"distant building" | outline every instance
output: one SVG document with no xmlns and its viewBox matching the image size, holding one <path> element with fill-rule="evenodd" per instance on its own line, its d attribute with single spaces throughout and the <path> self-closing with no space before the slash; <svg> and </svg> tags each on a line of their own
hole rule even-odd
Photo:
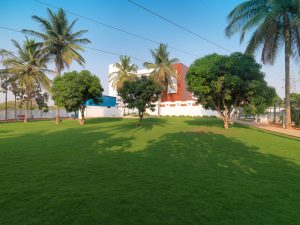
<svg viewBox="0 0 300 225">
<path fill-rule="evenodd" d="M 122 117 L 123 115 L 123 111 L 121 111 L 118 107 L 116 100 L 116 97 L 103 95 L 102 97 L 102 101 L 99 103 L 95 103 L 91 100 L 86 101 L 85 117 L 88 118 L 107 117 Z M 79 118 L 81 118 L 81 114 L 79 112 Z"/>
<path fill-rule="evenodd" d="M 166 91 L 164 91 L 161 98 L 160 109 L 160 115 L 165 116 L 216 116 L 217 114 L 215 111 L 207 110 L 203 108 L 201 104 L 197 104 L 195 98 L 193 98 L 192 94 L 188 91 L 186 86 L 185 79 L 188 69 L 188 67 L 181 63 L 178 63 L 173 65 L 175 69 L 177 74 L 177 78 L 172 78 L 172 85 L 169 85 Z M 117 95 L 117 93 L 109 82 L 109 96 L 115 96 L 117 103 L 119 109 L 124 107 L 120 99 Z M 144 75 L 148 76 L 152 71 L 147 69 L 142 69 L 137 71 L 138 76 Z M 113 64 L 109 64 L 109 74 L 118 70 Z M 156 109 L 153 113 L 149 110 L 146 112 L 152 115 L 157 115 L 158 113 L 157 106 Z"/>
</svg>

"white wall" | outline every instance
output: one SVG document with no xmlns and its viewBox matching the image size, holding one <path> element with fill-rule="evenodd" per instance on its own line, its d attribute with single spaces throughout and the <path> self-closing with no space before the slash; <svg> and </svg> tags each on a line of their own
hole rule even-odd
<svg viewBox="0 0 300 225">
<path fill-rule="evenodd" d="M 200 105 L 195 106 L 191 105 L 196 102 L 192 101 L 177 101 L 175 102 L 161 102 L 163 103 L 160 103 L 165 105 L 164 107 L 160 107 L 160 115 L 163 116 L 218 116 L 217 111 L 207 110 Z M 157 105 L 154 112 L 150 111 L 152 110 L 147 109 L 147 113 L 151 115 L 156 115 L 158 114 L 157 109 Z M 182 104 L 187 104 L 187 106 L 179 106 Z M 175 106 L 171 107 L 170 104 L 175 104 Z"/>
<path fill-rule="evenodd" d="M 87 106 L 85 110 L 85 117 L 88 118 L 106 117 L 122 117 L 123 115 L 123 111 L 121 108 L 113 107 L 107 108 L 109 107 L 97 106 Z M 79 113 L 79 118 L 81 118 L 81 113 Z"/>
<path fill-rule="evenodd" d="M 41 110 L 32 110 L 32 117 L 33 119 L 44 118 L 50 119 L 51 118 L 55 118 L 56 116 L 56 110 L 50 110 L 50 111 L 46 113 L 43 112 L 41 116 Z M 73 113 L 67 113 L 65 109 L 60 109 L 60 117 L 71 117 L 71 114 L 75 114 Z M 7 111 L 7 115 L 8 119 L 15 119 L 15 111 L 10 109 Z M 5 118 L 5 110 L 0 110 L 0 120 L 4 120 Z M 17 109 L 17 116 L 20 115 L 24 115 L 26 114 L 26 110 L 22 110 Z M 29 109 L 28 115 L 30 119 L 31 117 L 31 111 Z"/>
</svg>

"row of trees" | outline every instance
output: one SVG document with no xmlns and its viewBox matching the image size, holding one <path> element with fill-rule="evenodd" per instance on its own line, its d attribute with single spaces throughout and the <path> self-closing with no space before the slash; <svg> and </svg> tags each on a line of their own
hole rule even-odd
<svg viewBox="0 0 300 225">
<path fill-rule="evenodd" d="M 32 16 L 33 20 L 39 24 L 41 28 L 41 31 L 37 31 L 24 29 L 23 33 L 34 36 L 38 38 L 38 40 L 30 39 L 26 38 L 22 46 L 17 41 L 11 40 L 16 49 L 15 53 L 9 51 L 4 49 L 0 49 L 0 54 L 2 57 L 2 63 L 5 68 L 0 71 L 1 79 L 5 80 L 3 85 L 6 92 L 11 89 L 16 99 L 18 96 L 21 102 L 25 101 L 27 105 L 34 100 L 38 103 L 42 100 L 41 96 L 46 96 L 41 91 L 43 90 L 48 92 L 50 91 L 51 81 L 47 76 L 52 74 L 60 78 L 63 69 L 69 67 L 74 60 L 82 66 L 85 62 L 84 58 L 79 53 L 79 51 L 84 51 L 81 45 L 90 43 L 89 39 L 81 37 L 88 31 L 86 30 L 72 31 L 77 20 L 75 20 L 70 23 L 67 18 L 65 12 L 61 9 L 56 13 L 48 9 L 48 18 L 44 18 L 36 16 Z M 55 71 L 48 69 L 48 65 L 54 62 L 55 66 Z M 59 108 L 57 106 L 56 123 L 59 124 Z M 27 108 L 25 118 L 24 122 L 27 122 L 28 116 L 28 106 Z"/>
<path fill-rule="evenodd" d="M 3 59 L 2 63 L 6 67 L 0 71 L 1 76 L 5 80 L 4 85 L 6 91 L 16 86 L 23 93 L 20 98 L 25 99 L 27 106 L 35 97 L 37 90 L 48 91 L 51 83 L 46 74 L 53 74 L 60 78 L 63 69 L 68 68 L 73 60 L 82 65 L 86 62 L 79 52 L 84 50 L 80 46 L 91 42 L 81 36 L 88 31 L 84 30 L 72 32 L 77 19 L 69 23 L 65 13 L 61 8 L 56 14 L 48 8 L 48 19 L 36 16 L 31 17 L 41 26 L 41 31 L 36 31 L 24 29 L 23 33 L 37 37 L 38 41 L 26 39 L 23 46 L 12 39 L 18 53 L 13 53 L 3 49 L 0 52 Z M 286 87 L 285 105 L 286 109 L 286 127 L 291 128 L 290 87 L 290 57 L 300 54 L 299 27 L 299 0 L 261 0 L 257 1 L 247 1 L 237 6 L 228 16 L 229 23 L 225 31 L 229 38 L 237 32 L 241 32 L 241 42 L 249 31 L 254 31 L 246 50 L 246 55 L 253 55 L 256 49 L 262 47 L 262 62 L 267 63 L 274 63 L 278 51 L 281 46 L 285 46 L 285 71 L 286 77 L 285 81 Z M 237 73 L 243 70 L 231 63 L 247 56 L 235 53 L 230 56 L 211 55 L 195 61 L 190 69 L 187 81 L 189 88 L 206 107 L 218 110 L 220 115 L 230 122 L 230 117 L 226 116 L 239 106 L 247 107 L 247 110 L 259 112 L 268 104 L 266 97 L 271 96 L 273 92 L 263 81 L 263 75 L 258 75 L 257 66 L 248 58 L 249 65 L 254 65 L 249 74 L 254 73 L 249 77 Z M 165 90 L 167 86 L 172 84 L 172 77 L 177 76 L 172 65 L 179 59 L 169 59 L 169 53 L 166 45 L 161 44 L 159 48 L 151 51 L 154 60 L 153 64 L 145 61 L 144 66 L 152 70 L 150 77 Z M 111 80 L 119 93 L 126 80 L 136 82 L 135 74 L 137 67 L 130 64 L 130 58 L 124 56 L 118 65 L 120 71 L 111 75 Z M 206 70 L 211 76 L 205 75 L 192 68 L 203 67 L 206 60 L 220 67 L 210 65 Z M 234 89 L 247 86 L 245 93 L 236 92 L 233 97 Z M 55 72 L 47 67 L 53 61 L 55 65 Z M 59 109 L 57 106 L 57 114 L 56 123 L 59 124 Z M 211 101 L 221 101 L 225 103 L 212 104 Z M 214 90 L 207 91 L 207 86 L 213 86 Z M 260 98 L 256 97 L 255 93 L 259 93 Z M 160 96 L 157 103 L 160 107 Z M 195 80 L 200 83 L 196 84 L 191 79 Z"/>
<path fill-rule="evenodd" d="M 240 53 L 234 53 L 229 56 L 224 56 L 215 54 L 206 56 L 195 61 L 189 68 L 186 78 L 186 82 L 189 90 L 198 98 L 198 102 L 202 104 L 205 108 L 217 111 L 224 122 L 224 127 L 228 128 L 235 111 L 242 107 L 252 114 L 256 114 L 263 113 L 267 107 L 271 106 L 277 95 L 275 89 L 268 86 L 261 71 L 261 65 L 255 62 L 253 57 Z M 159 100 L 162 93 L 171 82 L 176 73 L 172 64 L 178 61 L 177 59 L 169 59 L 169 53 L 166 45 L 161 44 L 158 49 L 151 51 L 154 60 L 151 64 L 147 62 L 144 65 L 148 68 L 153 70 L 148 78 L 143 76 L 139 78 L 137 76 L 137 66 L 130 63 L 130 57 L 126 56 L 121 56 L 120 63 L 114 64 L 118 71 L 110 74 L 110 81 L 118 93 L 126 107 L 133 109 L 137 109 L 140 118 L 138 125 L 141 123 L 144 113 L 147 108 L 154 109 L 153 103 L 158 100 L 158 108 L 160 104 Z M 160 89 L 160 93 L 156 92 Z"/>
</svg>

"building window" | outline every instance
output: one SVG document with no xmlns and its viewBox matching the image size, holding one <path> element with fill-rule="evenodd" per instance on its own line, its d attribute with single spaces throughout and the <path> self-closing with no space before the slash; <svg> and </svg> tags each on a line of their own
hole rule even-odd
<svg viewBox="0 0 300 225">
<path fill-rule="evenodd" d="M 171 80 L 171 82 L 169 82 L 167 90 L 168 94 L 178 93 L 177 92 L 177 79 L 176 77 L 172 77 Z"/>
</svg>

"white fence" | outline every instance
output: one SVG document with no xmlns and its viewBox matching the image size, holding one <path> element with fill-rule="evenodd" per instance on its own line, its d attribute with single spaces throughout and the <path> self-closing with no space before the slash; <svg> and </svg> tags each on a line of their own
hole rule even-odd
<svg viewBox="0 0 300 225">
<path fill-rule="evenodd" d="M 122 108 L 114 107 L 110 107 L 96 106 L 88 106 L 85 111 L 85 117 L 88 118 L 106 117 L 121 117 L 123 116 L 123 112 Z M 79 112 L 79 118 L 81 118 L 81 114 Z"/>
<path fill-rule="evenodd" d="M 218 116 L 217 112 L 215 111 L 210 110 L 206 110 L 203 106 L 199 104 L 195 105 L 195 101 L 179 101 L 177 102 L 164 102 L 160 104 L 162 105 L 160 108 L 160 115 L 163 116 L 201 116 Z M 153 112 L 148 109 L 147 108 L 147 112 L 151 115 L 158 115 L 157 107 L 157 103 L 154 111 Z"/>
<path fill-rule="evenodd" d="M 39 110 L 29 110 L 28 113 L 28 118 L 31 119 L 41 119 L 39 118 L 46 119 L 55 118 L 56 116 L 56 110 L 50 110 L 46 113 L 44 112 L 40 113 L 42 112 Z M 7 111 L 7 119 L 10 120 L 14 120 L 15 118 L 15 111 L 10 109 L 8 110 Z M 75 114 L 73 113 L 69 113 L 64 109 L 60 109 L 60 117 L 71 117 L 71 114 Z M 17 119 L 25 115 L 26 114 L 26 110 L 23 110 L 17 109 L 16 116 L 17 114 Z M 5 120 L 5 110 L 0 110 L 0 120 Z"/>
</svg>

